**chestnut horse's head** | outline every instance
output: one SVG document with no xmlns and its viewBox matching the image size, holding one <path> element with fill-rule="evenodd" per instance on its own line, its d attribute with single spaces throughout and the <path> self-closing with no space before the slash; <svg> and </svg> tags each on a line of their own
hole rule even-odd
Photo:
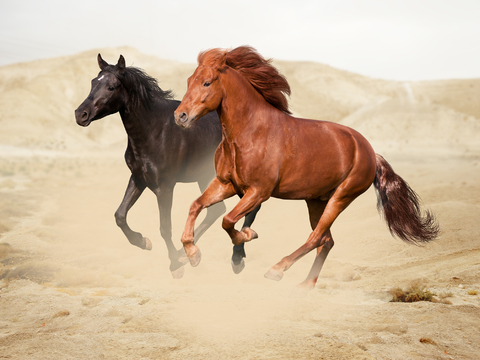
<svg viewBox="0 0 480 360">
<path fill-rule="evenodd" d="M 197 120 L 209 112 L 215 110 L 220 106 L 223 96 L 223 87 L 219 76 L 221 71 L 225 68 L 225 57 L 228 51 L 218 49 L 214 49 L 199 54 L 198 61 L 199 65 L 193 74 L 187 81 L 188 86 L 187 91 L 181 103 L 175 112 L 175 120 L 177 124 L 184 128 L 188 128 Z"/>
<path fill-rule="evenodd" d="M 83 126 L 88 126 L 92 121 L 100 119 L 106 116 L 117 112 L 125 101 L 126 91 L 117 75 L 125 74 L 125 59 L 121 54 L 116 65 L 110 65 L 98 54 L 97 60 L 101 71 L 96 78 L 91 81 L 91 90 L 89 95 L 79 107 L 75 111 L 75 115 L 77 124 Z"/>
<path fill-rule="evenodd" d="M 176 123 L 181 126 L 187 128 L 191 126 L 196 120 L 210 111 L 217 109 L 226 95 L 229 82 L 225 80 L 227 76 L 231 76 L 227 69 L 233 69 L 251 85 L 251 90 L 259 93 L 269 103 L 282 112 L 290 114 L 287 98 L 290 93 L 290 87 L 285 77 L 271 64 L 271 60 L 263 58 L 254 48 L 247 46 L 241 46 L 231 50 L 213 49 L 200 53 L 198 59 L 199 66 L 188 80 L 188 89 L 180 105 L 175 112 Z"/>
</svg>

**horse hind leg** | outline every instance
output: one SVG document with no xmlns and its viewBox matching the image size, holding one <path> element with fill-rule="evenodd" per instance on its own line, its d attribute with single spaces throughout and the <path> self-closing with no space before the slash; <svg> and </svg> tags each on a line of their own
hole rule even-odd
<svg viewBox="0 0 480 360">
<path fill-rule="evenodd" d="M 308 290 L 312 289 L 315 285 L 317 281 L 319 275 L 328 254 L 334 244 L 330 229 L 325 233 L 325 241 L 323 245 L 317 247 L 317 252 L 314 263 L 307 277 L 298 287 L 303 289 Z M 327 201 L 317 200 L 307 200 L 307 204 L 309 212 L 310 222 L 312 230 L 314 230 L 320 219 L 322 215 L 327 204 Z"/>
<path fill-rule="evenodd" d="M 298 285 L 298 287 L 306 290 L 310 290 L 314 288 L 324 263 L 330 251 L 333 248 L 334 242 L 329 229 L 325 235 L 326 239 L 325 243 L 321 246 L 317 247 L 317 252 L 314 263 L 306 279 L 302 283 Z"/>
<path fill-rule="evenodd" d="M 327 203 L 321 215 L 317 224 L 304 245 L 303 245 L 290 255 L 284 258 L 270 269 L 265 275 L 266 278 L 278 281 L 282 279 L 284 271 L 288 270 L 294 263 L 315 248 L 325 245 L 331 239 L 330 228 L 334 221 L 338 216 L 358 195 L 351 196 L 348 192 L 346 188 L 339 187 Z M 324 251 L 324 257 L 322 262 L 321 253 L 317 254 L 318 262 L 311 271 L 313 277 L 307 282 L 315 284 L 316 278 L 313 274 L 320 271 L 324 261 L 330 249 Z M 311 203 L 307 202 L 309 209 L 311 223 L 312 227 L 316 216 L 312 216 Z M 333 238 L 330 247 L 333 246 Z"/>
</svg>

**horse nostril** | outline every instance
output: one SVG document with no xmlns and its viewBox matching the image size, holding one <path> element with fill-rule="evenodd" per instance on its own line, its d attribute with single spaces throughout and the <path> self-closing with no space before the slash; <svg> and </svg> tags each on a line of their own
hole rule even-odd
<svg viewBox="0 0 480 360">
<path fill-rule="evenodd" d="M 82 116 L 82 120 L 84 120 L 88 118 L 88 113 L 85 111 L 83 111 Z"/>
<path fill-rule="evenodd" d="M 182 112 L 179 116 L 179 120 L 181 123 L 185 123 L 188 119 L 188 117 L 186 113 L 184 112 Z"/>
</svg>

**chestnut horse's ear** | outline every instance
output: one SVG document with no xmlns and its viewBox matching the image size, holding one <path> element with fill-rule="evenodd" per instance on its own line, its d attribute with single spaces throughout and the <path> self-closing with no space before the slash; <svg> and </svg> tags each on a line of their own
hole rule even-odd
<svg viewBox="0 0 480 360">
<path fill-rule="evenodd" d="M 226 64 L 227 55 L 229 51 L 225 51 L 221 57 L 219 59 L 217 65 L 219 69 L 225 68 Z"/>
<path fill-rule="evenodd" d="M 110 65 L 105 61 L 103 59 L 103 57 L 102 59 L 100 52 L 97 57 L 98 64 L 101 70 L 103 70 L 106 66 Z"/>
<path fill-rule="evenodd" d="M 120 74 L 124 74 L 126 65 L 125 64 L 125 60 L 123 56 L 121 54 L 120 56 L 116 66 L 119 70 Z"/>
</svg>

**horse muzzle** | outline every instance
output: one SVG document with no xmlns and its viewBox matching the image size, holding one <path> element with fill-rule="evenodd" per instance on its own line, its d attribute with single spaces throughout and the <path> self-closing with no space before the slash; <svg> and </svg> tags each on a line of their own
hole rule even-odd
<svg viewBox="0 0 480 360">
<path fill-rule="evenodd" d="M 181 112 L 179 113 L 175 112 L 175 120 L 176 124 L 184 128 L 188 128 L 191 127 L 191 126 L 195 120 L 193 117 L 193 119 L 189 118 L 188 114 L 185 112 Z"/>
<path fill-rule="evenodd" d="M 75 116 L 77 124 L 84 127 L 88 126 L 91 122 L 92 120 L 88 111 L 79 107 L 75 111 Z"/>
</svg>

